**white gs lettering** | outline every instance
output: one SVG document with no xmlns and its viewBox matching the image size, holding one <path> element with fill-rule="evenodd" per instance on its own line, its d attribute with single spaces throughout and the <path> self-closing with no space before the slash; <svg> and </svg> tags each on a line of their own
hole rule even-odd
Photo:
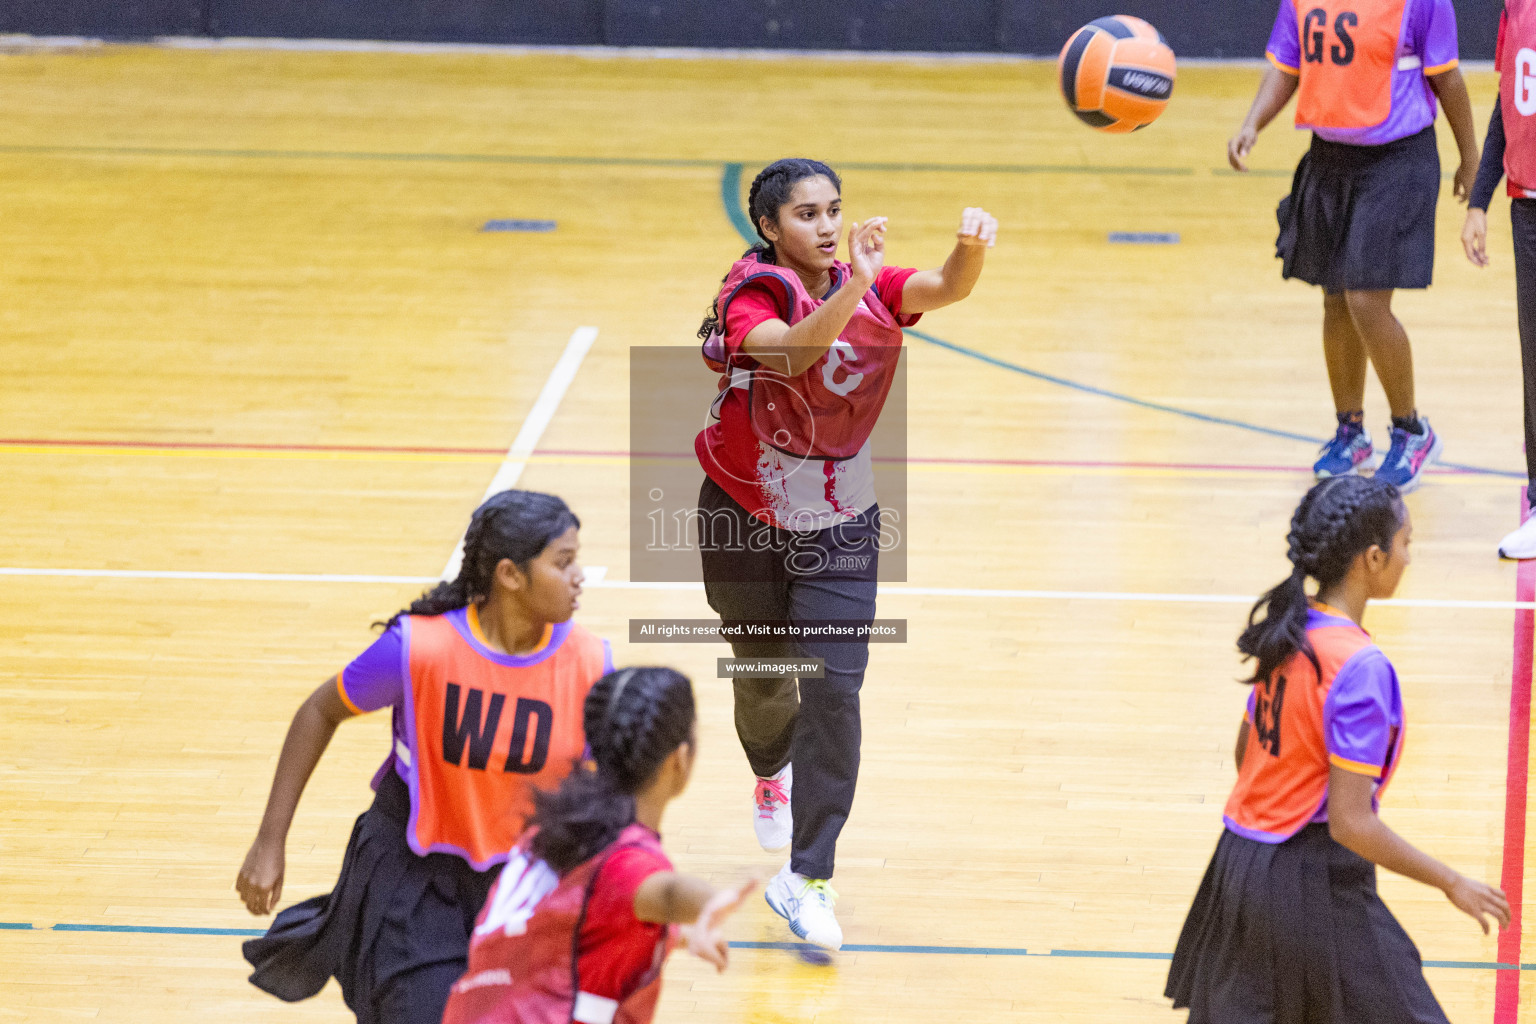
<svg viewBox="0 0 1536 1024">
<path fill-rule="evenodd" d="M 1515 69 L 1514 100 L 1517 111 L 1523 116 L 1529 116 L 1536 113 L 1536 80 L 1533 80 L 1533 73 L 1536 73 L 1536 52 L 1529 48 L 1523 48 L 1518 51 L 1515 61 Z"/>
<path fill-rule="evenodd" d="M 834 375 L 845 359 L 852 360 L 855 356 L 855 351 L 851 345 L 840 339 L 836 339 L 828 351 L 823 370 L 823 381 L 828 390 L 841 396 L 846 396 L 857 387 L 864 377 L 864 373 L 849 373 L 840 384 L 836 380 Z"/>
<path fill-rule="evenodd" d="M 474 931 L 477 936 L 503 929 L 508 937 L 524 934 L 528 921 L 543 898 L 558 886 L 559 876 L 542 860 L 530 862 L 524 855 L 519 854 L 507 862 L 498 881 L 495 893 L 484 920 Z"/>
</svg>

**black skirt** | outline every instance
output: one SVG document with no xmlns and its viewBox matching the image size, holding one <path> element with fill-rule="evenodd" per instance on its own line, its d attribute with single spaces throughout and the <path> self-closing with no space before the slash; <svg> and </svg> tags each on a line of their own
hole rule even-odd
<svg viewBox="0 0 1536 1024">
<path fill-rule="evenodd" d="M 410 793 L 392 769 L 384 773 L 373 806 L 356 820 L 334 891 L 289 907 L 277 916 L 266 935 L 243 943 L 243 954 L 255 969 L 249 979 L 254 985 L 288 1002 L 315 996 L 333 975 L 338 980 L 346 1003 L 361 1024 L 374 1024 L 379 1018 L 377 1003 L 394 979 L 423 968 L 440 966 L 450 985 L 466 968 L 468 945 L 476 917 L 500 869 L 476 872 L 461 858 L 445 854 L 417 855 L 406 843 Z"/>
<path fill-rule="evenodd" d="M 1296 167 L 1291 193 L 1278 204 L 1277 256 L 1283 260 L 1282 276 L 1321 286 L 1328 292 L 1429 287 L 1433 274 L 1435 213 L 1440 185 L 1440 164 L 1433 126 L 1414 135 L 1379 146 L 1359 146 L 1328 142 L 1313 135 L 1311 148 Z"/>
<path fill-rule="evenodd" d="M 1418 949 L 1376 893 L 1375 866 L 1331 839 L 1326 824 L 1313 824 L 1282 844 L 1264 844 L 1224 831 L 1181 932 L 1164 992 L 1177 1008 L 1190 1007 L 1189 1024 L 1446 1024 L 1447 1019 L 1424 979 Z"/>
</svg>

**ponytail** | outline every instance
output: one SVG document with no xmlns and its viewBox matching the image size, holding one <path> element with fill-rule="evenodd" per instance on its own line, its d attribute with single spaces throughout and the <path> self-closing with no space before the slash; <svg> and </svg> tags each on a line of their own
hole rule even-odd
<svg viewBox="0 0 1536 1024">
<path fill-rule="evenodd" d="M 1319 673 L 1320 666 L 1307 634 L 1309 600 L 1304 582 L 1310 575 L 1323 589 L 1336 583 L 1347 574 L 1357 555 L 1374 545 L 1388 551 L 1402 520 L 1399 491 L 1391 484 L 1369 478 L 1346 476 L 1324 480 L 1311 487 L 1294 512 L 1288 536 L 1288 557 L 1293 567 L 1290 575 L 1260 598 L 1251 610 L 1248 624 L 1236 643 L 1241 654 L 1256 661 L 1249 684 L 1264 681 L 1297 652 L 1303 653 Z"/>
<path fill-rule="evenodd" d="M 387 628 L 395 626 L 403 615 L 438 615 L 464 607 L 488 597 L 492 590 L 496 568 L 503 559 L 510 559 L 525 574 L 531 562 L 555 539 L 581 523 L 561 499 L 552 495 L 529 491 L 507 490 L 491 496 L 473 514 L 464 539 L 464 555 L 457 578 L 437 584 L 381 625 Z"/>
<path fill-rule="evenodd" d="M 777 258 L 773 243 L 763 231 L 762 220 L 766 218 L 776 222 L 780 210 L 789 200 L 794 188 L 800 181 L 817 176 L 826 177 L 841 194 L 841 177 L 826 163 L 804 158 L 786 158 L 775 161 L 757 174 L 750 187 L 747 206 L 749 217 L 760 239 L 743 253 L 743 259 L 755 254 L 761 263 L 776 264 Z M 716 331 L 724 331 L 719 322 L 718 293 L 696 336 L 705 341 Z"/>
<path fill-rule="evenodd" d="M 593 766 L 577 765 L 554 792 L 535 791 L 532 824 L 538 828 L 531 841 L 531 853 L 561 875 L 594 856 L 614 841 L 635 818 L 635 795 L 651 782 L 668 755 L 693 738 L 695 704 L 689 679 L 670 668 L 640 667 L 610 672 L 595 683 L 586 698 L 583 716 Z"/>
</svg>

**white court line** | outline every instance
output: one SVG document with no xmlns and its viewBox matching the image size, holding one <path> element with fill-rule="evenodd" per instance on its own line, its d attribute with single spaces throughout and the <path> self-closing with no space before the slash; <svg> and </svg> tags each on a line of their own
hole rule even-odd
<svg viewBox="0 0 1536 1024">
<path fill-rule="evenodd" d="M 482 497 L 482 502 L 498 492 L 515 487 L 539 441 L 598 335 L 597 327 L 581 326 L 574 331 L 513 442 L 503 462 Z M 449 581 L 456 577 L 463 558 L 463 538 L 462 534 L 440 578 Z"/>
<path fill-rule="evenodd" d="M 0 567 L 0 577 L 100 578 L 317 583 L 365 583 L 430 584 L 439 582 L 440 577 L 389 575 L 275 573 L 154 570 L 109 570 Z M 1221 604 L 1252 605 L 1257 596 L 1220 594 L 959 588 L 883 585 L 878 589 L 881 596 L 928 596 L 1006 600 L 1086 601 L 1129 603 Z M 1479 610 L 1536 610 L 1536 601 L 1397 598 L 1372 601 L 1375 606 L 1413 608 Z M 585 588 L 614 589 L 655 592 L 704 590 L 701 582 L 638 582 L 607 579 L 607 566 L 586 567 Z"/>
</svg>

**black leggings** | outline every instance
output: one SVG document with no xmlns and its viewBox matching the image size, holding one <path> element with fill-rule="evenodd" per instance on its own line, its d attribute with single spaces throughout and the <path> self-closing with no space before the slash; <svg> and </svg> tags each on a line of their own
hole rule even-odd
<svg viewBox="0 0 1536 1024">
<path fill-rule="evenodd" d="M 1536 509 L 1536 199 L 1516 198 L 1511 201 L 1511 219 L 1517 290 L 1517 302 L 1524 389 L 1524 417 L 1525 451 L 1529 480 L 1528 499 Z"/>
<path fill-rule="evenodd" d="M 867 642 L 733 640 L 733 653 L 740 658 L 821 658 L 825 664 L 824 679 L 778 676 L 734 679 L 736 728 L 754 774 L 767 778 L 793 762 L 791 869 L 810 878 L 832 878 L 837 838 L 851 811 L 858 776 L 861 733 L 859 694 L 868 658 Z M 809 623 L 833 620 L 867 623 L 874 619 L 879 527 L 877 507 L 845 524 L 812 533 L 792 533 L 757 521 L 714 482 L 706 478 L 700 497 L 703 578 L 709 603 L 725 622 L 757 620 Z"/>
</svg>

